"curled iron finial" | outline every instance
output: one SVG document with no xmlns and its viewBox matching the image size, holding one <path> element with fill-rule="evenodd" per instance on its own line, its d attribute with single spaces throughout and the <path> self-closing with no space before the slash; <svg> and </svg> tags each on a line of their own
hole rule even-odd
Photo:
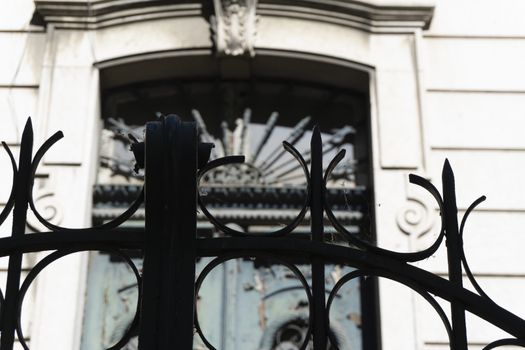
<svg viewBox="0 0 525 350">
<path fill-rule="evenodd" d="M 327 196 L 325 194 L 325 210 L 328 218 L 336 230 L 347 238 L 350 243 L 360 248 L 368 251 L 372 251 L 381 255 L 407 262 L 413 262 L 422 260 L 429 257 L 437 251 L 443 240 L 445 235 L 444 215 L 441 215 L 441 226 L 439 235 L 432 245 L 425 249 L 417 252 L 410 252 L 406 253 L 393 251 L 378 247 L 370 243 L 365 241 L 348 231 L 338 220 L 328 204 Z M 411 173 L 409 177 L 410 182 L 423 188 L 434 197 L 439 207 L 441 213 L 443 213 L 443 199 L 434 185 L 427 180 Z M 343 149 L 333 158 L 326 170 L 324 175 L 325 187 L 327 180 L 332 172 L 345 156 L 345 152 Z"/>
<path fill-rule="evenodd" d="M 127 220 L 138 210 L 144 199 L 144 191 L 143 187 L 138 197 L 126 211 L 114 219 L 104 224 L 87 228 L 78 228 L 78 229 L 62 227 L 51 223 L 42 216 L 36 207 L 33 196 L 33 189 L 35 176 L 39 163 L 48 150 L 57 142 L 64 137 L 62 132 L 58 131 L 45 141 L 36 153 L 33 159 L 31 167 L 31 172 L 32 180 L 30 181 L 29 194 L 28 196 L 29 200 L 29 205 L 38 221 L 47 228 L 53 231 L 59 231 L 64 230 L 80 232 L 95 229 L 112 229 L 118 227 Z"/>
<path fill-rule="evenodd" d="M 477 199 L 469 206 L 464 215 L 461 222 L 459 234 L 460 234 L 461 242 L 460 248 L 461 260 L 466 274 L 469 280 L 479 295 L 491 301 L 493 301 L 483 290 L 476 280 L 471 270 L 466 258 L 464 248 L 463 242 L 463 238 L 464 228 L 467 220 L 471 212 L 481 203 L 486 200 L 486 196 L 482 196 Z"/>
<path fill-rule="evenodd" d="M 15 190 L 16 176 L 18 171 L 16 162 L 14 157 L 9 147 L 6 143 L 2 141 L 2 145 L 7 153 L 10 159 L 12 168 L 13 176 L 12 185 L 10 195 L 8 200 L 4 208 L 0 214 L 0 226 L 9 215 L 14 206 L 15 198 Z"/>
</svg>

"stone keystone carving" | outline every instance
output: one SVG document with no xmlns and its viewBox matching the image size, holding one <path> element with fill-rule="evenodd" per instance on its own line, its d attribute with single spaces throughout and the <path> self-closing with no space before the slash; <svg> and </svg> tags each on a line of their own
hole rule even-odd
<svg viewBox="0 0 525 350">
<path fill-rule="evenodd" d="M 215 15 L 211 17 L 211 27 L 216 48 L 219 55 L 234 56 L 249 55 L 253 57 L 255 55 L 254 48 L 254 42 L 256 31 L 257 18 L 256 13 L 257 0 L 214 0 Z"/>
</svg>

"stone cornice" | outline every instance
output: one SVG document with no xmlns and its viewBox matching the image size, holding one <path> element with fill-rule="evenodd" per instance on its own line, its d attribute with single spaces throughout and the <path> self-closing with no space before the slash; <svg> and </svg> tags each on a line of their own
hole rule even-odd
<svg viewBox="0 0 525 350">
<path fill-rule="evenodd" d="M 324 22 L 353 27 L 370 32 L 379 33 L 391 33 L 404 32 L 419 28 L 427 29 L 433 16 L 434 6 L 432 0 L 366 0 L 361 1 L 351 0 L 259 0 L 257 6 L 257 14 L 263 16 L 274 16 Z M 52 24 L 58 28 L 85 29 L 94 29 L 122 24 L 162 18 L 170 18 L 194 16 L 207 16 L 205 8 L 210 8 L 211 0 L 187 0 L 179 1 L 157 0 L 48 0 L 35 0 L 35 7 L 38 18 L 45 24 Z"/>
<path fill-rule="evenodd" d="M 50 0 L 35 0 L 35 11 L 44 24 L 53 24 L 56 28 L 79 29 L 95 29 L 124 24 L 151 20 L 155 19 L 198 16 L 202 16 L 202 3 L 199 1 L 176 1 L 178 2 L 163 0 L 93 0 L 89 1 L 79 0 L 72 1 Z"/>
<path fill-rule="evenodd" d="M 375 33 L 393 33 L 409 31 L 418 28 L 426 29 L 430 24 L 434 10 L 433 2 L 425 0 L 415 1 L 382 1 L 326 0 L 260 0 L 257 13 L 262 15 L 304 19 L 335 24 L 352 27 Z"/>
</svg>

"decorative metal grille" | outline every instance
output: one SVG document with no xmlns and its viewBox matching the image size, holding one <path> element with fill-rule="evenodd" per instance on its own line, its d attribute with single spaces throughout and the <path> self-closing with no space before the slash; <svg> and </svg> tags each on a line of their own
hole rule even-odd
<svg viewBox="0 0 525 350">
<path fill-rule="evenodd" d="M 292 144 L 283 141 L 283 148 L 296 159 L 303 171 L 307 187 L 301 211 L 291 223 L 272 232 L 246 233 L 229 226 L 216 217 L 203 205 L 198 189 L 199 179 L 220 166 L 243 163 L 243 156 L 230 156 L 208 161 L 212 145 L 198 142 L 196 122 L 184 122 L 171 115 L 159 121 L 147 123 L 145 141 L 132 146 L 139 167 L 145 168 L 145 185 L 137 199 L 122 215 L 102 225 L 83 229 L 71 229 L 51 224 L 38 212 L 33 199 L 32 189 L 37 168 L 46 151 L 63 136 L 61 132 L 54 133 L 32 157 L 33 135 L 30 119 L 23 132 L 18 166 L 7 144 L 2 143 L 11 160 L 14 179 L 10 198 L 0 215 L 0 225 L 13 210 L 12 236 L 0 239 L 0 257 L 10 256 L 5 299 L 1 294 L 1 329 L 0 350 L 12 350 L 16 334 L 24 349 L 29 349 L 21 328 L 20 315 L 26 292 L 39 273 L 51 263 L 65 256 L 79 251 L 98 250 L 110 252 L 129 264 L 136 278 L 139 289 L 137 311 L 131 324 L 121 339 L 109 349 L 121 349 L 135 333 L 139 335 L 139 349 L 149 350 L 174 348 L 192 349 L 194 330 L 210 350 L 216 348 L 204 334 L 195 311 L 196 296 L 205 278 L 214 267 L 227 260 L 242 257 L 269 259 L 287 267 L 301 283 L 308 300 L 308 317 L 286 324 L 279 336 L 281 342 L 303 350 L 312 347 L 317 350 L 340 347 L 337 336 L 330 326 L 330 311 L 336 294 L 346 282 L 362 276 L 384 277 L 403 284 L 422 296 L 436 311 L 447 331 L 452 350 L 467 349 L 465 312 L 471 312 L 510 334 L 511 338 L 497 340 L 485 346 L 486 350 L 505 345 L 525 346 L 525 321 L 494 303 L 479 286 L 469 268 L 463 248 L 463 230 L 468 215 L 485 197 L 480 198 L 471 205 L 458 226 L 453 172 L 447 161 L 443 168 L 443 197 L 431 183 L 417 175 L 410 175 L 411 182 L 424 188 L 434 197 L 441 211 L 441 229 L 436 241 L 423 251 L 403 253 L 380 248 L 348 231 L 336 218 L 327 200 L 326 182 L 334 168 L 345 156 L 344 151 L 337 154 L 323 171 L 323 144 L 319 130 L 315 127 L 311 138 L 310 166 Z M 410 264 L 427 258 L 436 252 L 445 239 L 447 247 L 449 278 L 444 279 Z M 328 262 L 356 268 L 341 278 L 326 297 L 325 284 L 325 266 Z M 196 238 L 197 205 L 212 224 L 223 233 L 224 237 Z M 37 251 L 54 251 L 35 265 L 20 285 L 22 255 Z M 146 227 L 143 231 L 119 229 L 120 225 L 130 218 L 144 200 Z M 25 235 L 28 206 L 49 232 Z M 325 239 L 325 216 L 330 224 L 346 239 L 348 246 L 333 245 Z M 310 214 L 311 235 L 308 240 L 290 235 L 308 212 Z M 140 249 L 144 256 L 143 271 L 139 271 L 126 253 L 126 249 Z M 195 271 L 195 260 L 200 257 L 215 257 L 197 277 Z M 297 261 L 311 265 L 311 284 L 296 266 Z M 434 295 L 450 302 L 451 314 L 450 320 Z M 464 271 L 477 293 L 464 289 L 462 277 Z"/>
</svg>

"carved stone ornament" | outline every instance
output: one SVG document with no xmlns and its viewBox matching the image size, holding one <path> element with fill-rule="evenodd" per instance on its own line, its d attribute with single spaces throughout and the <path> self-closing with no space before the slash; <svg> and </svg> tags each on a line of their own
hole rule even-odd
<svg viewBox="0 0 525 350">
<path fill-rule="evenodd" d="M 63 218 L 63 214 L 61 210 L 58 202 L 54 192 L 48 190 L 42 189 L 40 190 L 35 190 L 35 204 L 38 209 L 45 220 L 57 225 L 61 223 Z M 27 218 L 27 224 L 30 229 L 35 232 L 44 232 L 48 230 L 43 224 L 39 222 L 35 215 L 29 212 Z"/>
<path fill-rule="evenodd" d="M 429 232 L 433 226 L 434 222 L 434 218 L 431 212 L 430 206 L 424 201 L 417 198 L 408 198 L 397 214 L 397 224 L 402 232 L 408 235 L 414 235 L 418 238 L 423 236 Z"/>
<path fill-rule="evenodd" d="M 257 0 L 214 0 L 215 15 L 211 17 L 211 25 L 213 37 L 218 55 L 233 56 L 237 56 L 248 55 L 253 57 L 255 55 L 254 48 L 254 42 L 256 31 L 257 18 L 256 13 Z"/>
</svg>

